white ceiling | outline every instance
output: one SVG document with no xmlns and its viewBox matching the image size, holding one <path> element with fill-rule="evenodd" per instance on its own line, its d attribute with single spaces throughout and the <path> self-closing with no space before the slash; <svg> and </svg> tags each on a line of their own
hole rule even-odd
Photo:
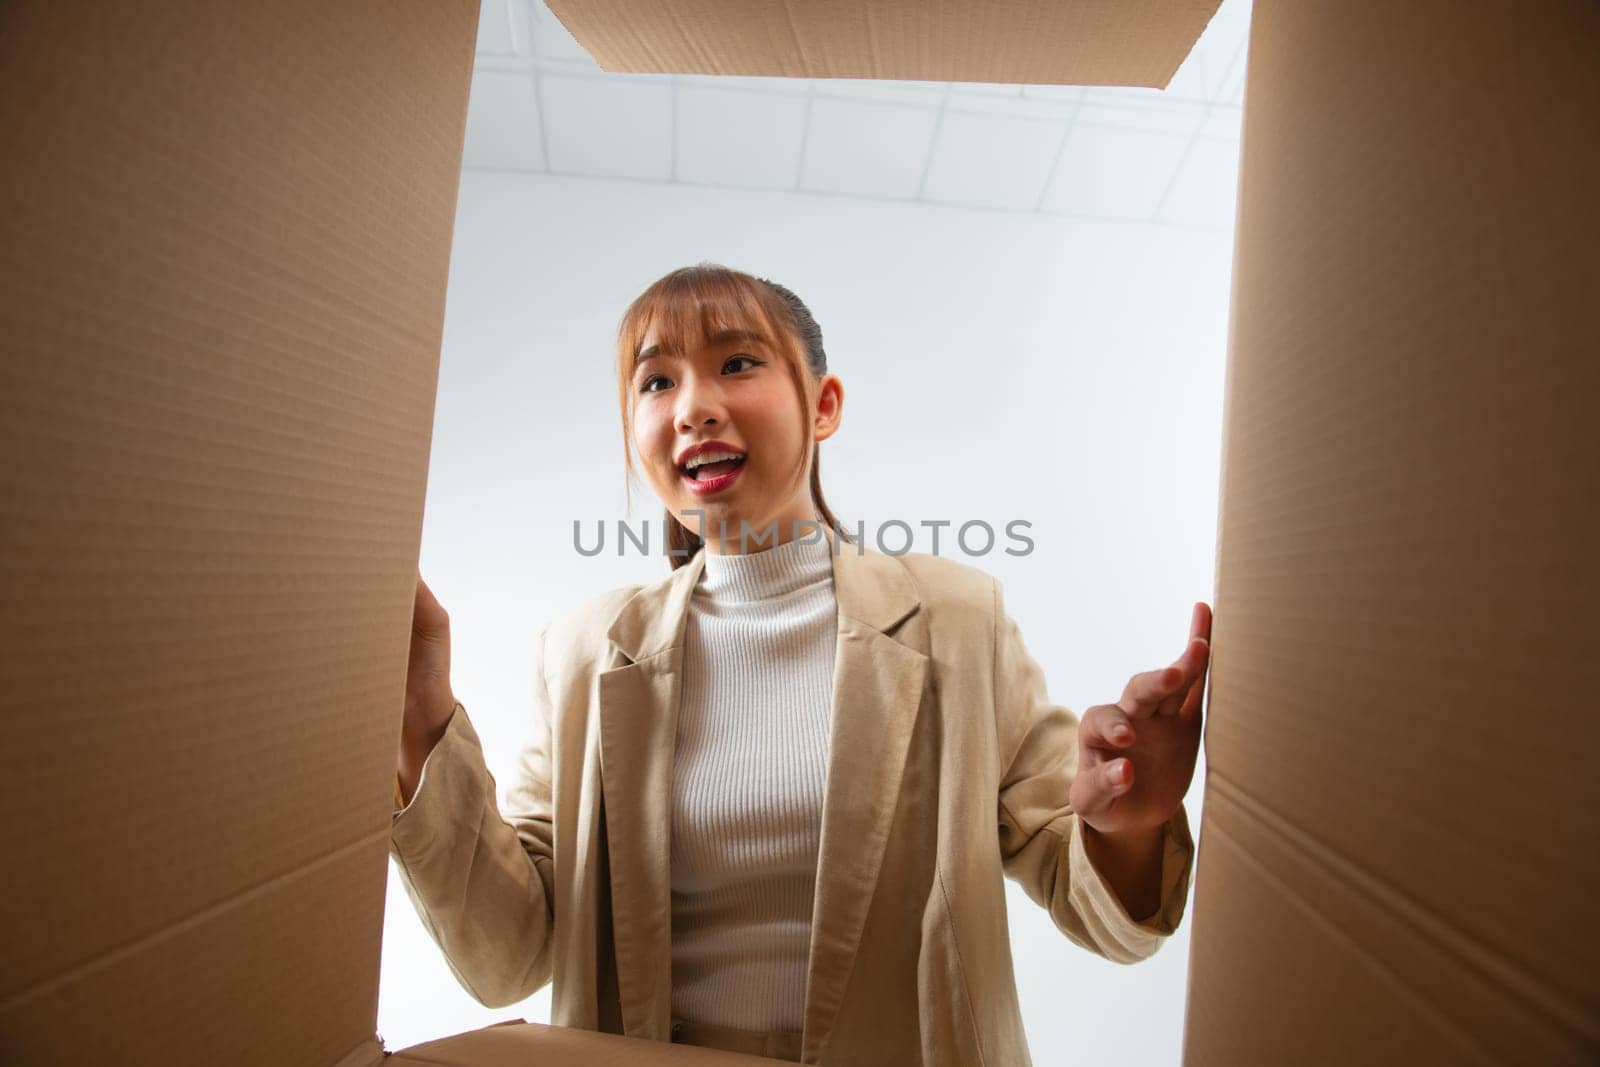
<svg viewBox="0 0 1600 1067">
<path fill-rule="evenodd" d="M 947 204 L 963 207 L 1160 224 L 1214 230 L 1232 226 L 1250 0 L 1226 0 L 1166 90 L 865 80 L 618 74 L 602 72 L 540 0 L 483 0 L 464 157 L 467 170 L 503 170 Z"/>
</svg>

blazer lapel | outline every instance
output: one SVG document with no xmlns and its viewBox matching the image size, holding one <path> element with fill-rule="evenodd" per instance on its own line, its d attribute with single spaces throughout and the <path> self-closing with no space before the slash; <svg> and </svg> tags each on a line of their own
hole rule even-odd
<svg viewBox="0 0 1600 1067">
<path fill-rule="evenodd" d="M 618 990 L 625 1035 L 670 1042 L 671 997 L 670 794 L 684 648 L 683 631 L 689 600 L 704 565 L 704 550 L 668 577 L 641 589 L 621 607 L 607 634 L 626 662 L 598 674 L 602 794 L 609 853 Z"/>
<path fill-rule="evenodd" d="M 841 1005 L 891 827 L 910 736 L 927 675 L 927 657 L 889 635 L 921 603 L 904 567 L 892 557 L 839 542 L 834 531 L 825 529 L 832 553 L 838 624 L 829 757 L 809 955 L 802 1056 L 813 1063 L 825 1044 Z M 669 576 L 640 590 L 621 607 L 607 633 L 624 662 L 598 674 L 602 788 L 609 848 L 618 985 L 624 1031 L 629 1036 L 670 1041 L 671 995 L 671 784 L 689 602 L 704 567 L 704 550 Z"/>
<path fill-rule="evenodd" d="M 831 529 L 827 535 L 835 547 L 834 570 L 839 622 L 831 719 L 830 749 L 812 923 L 801 1056 L 804 1062 L 817 1062 L 833 1029 L 853 966 L 895 812 L 909 741 L 927 676 L 928 657 L 889 635 L 900 622 L 918 610 L 921 602 L 904 566 L 891 556 L 878 553 L 858 554 L 858 545 L 839 544 Z"/>
</svg>

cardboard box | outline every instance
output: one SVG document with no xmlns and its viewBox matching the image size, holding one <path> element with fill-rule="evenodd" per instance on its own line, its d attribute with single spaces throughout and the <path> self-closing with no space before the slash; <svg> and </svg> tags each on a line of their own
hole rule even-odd
<svg viewBox="0 0 1600 1067">
<path fill-rule="evenodd" d="M 1600 681 L 1600 457 L 1591 423 L 1600 391 L 1600 4 L 1562 1 L 1535 5 L 1255 0 L 1249 45 L 1225 408 L 1204 816 L 1197 860 L 1185 1046 L 1187 1064 L 1600 1063 L 1600 942 L 1588 917 L 1600 889 L 1596 809 L 1600 727 L 1583 709 Z"/>
<path fill-rule="evenodd" d="M 1220 5 L 1220 0 L 992 0 L 980 4 L 955 0 L 781 0 L 761 4 L 745 0 L 548 0 L 547 6 L 604 71 L 617 72 L 821 78 L 869 78 L 920 81 L 1166 87 Z"/>
<path fill-rule="evenodd" d="M 5 593 L 3 811 L 8 839 L 0 1055 L 7 1063 L 375 1064 L 385 1058 L 374 1032 L 387 835 L 476 4 L 75 5 L 34 1 L 0 12 L 0 189 L 3 193 L 0 568 Z M 1600 949 L 1587 910 L 1600 885 L 1594 807 L 1600 732 L 1586 705 L 1600 682 L 1598 475 L 1588 416 L 1600 388 L 1595 322 L 1600 286 L 1600 7 L 1575 0 L 1512 11 L 1484 5 L 1257 0 L 1249 52 L 1203 806 L 1185 1059 L 1192 1064 L 1590 1062 L 1600 1056 Z M 552 7 L 608 69 L 1164 86 L 1216 3 L 571 4 Z M 746 1057 L 529 1024 L 481 1030 L 389 1057 L 395 1063 L 763 1062 Z"/>
</svg>

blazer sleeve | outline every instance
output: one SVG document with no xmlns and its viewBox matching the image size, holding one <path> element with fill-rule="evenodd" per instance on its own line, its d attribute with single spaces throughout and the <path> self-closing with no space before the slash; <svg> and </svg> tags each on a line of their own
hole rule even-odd
<svg viewBox="0 0 1600 1067">
<path fill-rule="evenodd" d="M 511 809 L 503 814 L 497 803 L 495 781 L 486 765 L 480 740 L 459 701 L 443 735 L 426 760 L 411 802 L 393 815 L 390 850 L 417 913 L 461 985 L 486 1007 L 504 1007 L 526 998 L 551 981 L 553 964 L 554 876 L 549 692 L 543 669 L 545 630 L 537 639 L 534 714 L 527 739 L 518 754 L 509 795 Z"/>
<path fill-rule="evenodd" d="M 1185 908 L 1195 852 L 1183 806 L 1164 824 L 1160 906 L 1150 918 L 1136 922 L 1088 856 L 1083 843 L 1081 820 L 1069 803 L 1070 788 L 1077 772 L 1077 715 L 1049 701 L 1043 672 L 1026 648 L 1018 625 L 1004 610 L 1003 583 L 994 578 L 994 668 L 997 732 L 1001 762 L 999 782 L 999 836 L 1003 870 L 1036 902 L 1047 909 L 1056 927 L 1075 943 L 1117 963 L 1130 964 L 1152 956 L 1179 925 Z"/>
</svg>

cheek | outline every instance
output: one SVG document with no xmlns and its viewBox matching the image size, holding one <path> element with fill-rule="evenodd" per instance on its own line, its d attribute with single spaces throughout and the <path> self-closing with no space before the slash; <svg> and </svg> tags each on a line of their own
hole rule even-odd
<svg viewBox="0 0 1600 1067">
<path fill-rule="evenodd" d="M 773 438 L 781 441 L 797 436 L 803 415 L 801 403 L 789 383 L 770 380 L 766 388 L 753 393 L 737 409 L 736 416 L 741 422 L 758 430 L 763 438 Z"/>
<path fill-rule="evenodd" d="M 791 387 L 770 390 L 756 410 L 750 413 L 750 417 L 758 423 L 760 438 L 779 446 L 773 450 L 779 455 L 774 459 L 780 463 L 788 462 L 781 457 L 800 448 L 803 442 L 804 409 Z"/>
<path fill-rule="evenodd" d="M 634 440 L 635 446 L 641 457 L 648 462 L 660 461 L 664 449 L 670 449 L 671 439 L 670 428 L 657 413 L 646 409 L 639 409 L 634 416 Z"/>
</svg>

